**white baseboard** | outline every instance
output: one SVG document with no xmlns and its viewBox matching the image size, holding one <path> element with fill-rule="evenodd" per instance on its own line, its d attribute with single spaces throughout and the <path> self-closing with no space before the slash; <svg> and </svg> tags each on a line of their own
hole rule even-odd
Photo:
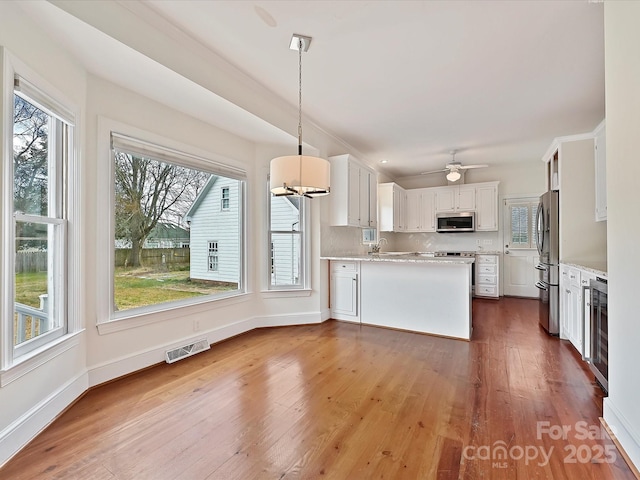
<svg viewBox="0 0 640 480">
<path fill-rule="evenodd" d="M 199 338 L 206 337 L 210 345 L 257 328 L 321 323 L 321 312 L 311 313 L 253 317 L 230 324 L 209 331 L 204 330 L 186 338 L 123 357 L 89 368 L 89 386 L 92 387 L 165 361 L 165 351 L 179 346 Z"/>
<path fill-rule="evenodd" d="M 165 351 L 178 346 L 190 340 L 206 337 L 210 345 L 257 328 L 322 323 L 324 313 L 317 312 L 308 314 L 277 315 L 254 317 L 208 331 L 198 332 L 191 337 L 119 358 L 96 366 L 70 380 L 37 405 L 0 432 L 0 467 L 4 464 L 42 431 L 62 412 L 89 388 L 165 361 Z"/>
<path fill-rule="evenodd" d="M 603 407 L 604 412 L 603 417 L 607 424 L 614 434 L 630 460 L 638 470 L 640 466 L 640 437 L 633 427 L 624 416 L 612 402 L 609 398 L 604 398 Z"/>
<path fill-rule="evenodd" d="M 16 454 L 43 430 L 70 405 L 88 389 L 88 378 L 86 373 L 81 373 L 61 386 L 38 404 L 25 413 L 0 432 L 0 467 Z"/>
</svg>

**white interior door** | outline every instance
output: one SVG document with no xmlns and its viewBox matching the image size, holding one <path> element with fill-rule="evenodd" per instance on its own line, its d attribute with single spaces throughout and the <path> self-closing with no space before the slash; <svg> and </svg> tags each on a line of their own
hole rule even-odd
<svg viewBox="0 0 640 480">
<path fill-rule="evenodd" d="M 503 263 L 503 295 L 512 296 L 538 298 L 538 290 L 534 285 L 538 278 L 538 271 L 534 268 L 538 261 L 538 254 L 533 236 L 535 231 L 534 225 L 538 203 L 538 197 L 504 199 Z"/>
</svg>

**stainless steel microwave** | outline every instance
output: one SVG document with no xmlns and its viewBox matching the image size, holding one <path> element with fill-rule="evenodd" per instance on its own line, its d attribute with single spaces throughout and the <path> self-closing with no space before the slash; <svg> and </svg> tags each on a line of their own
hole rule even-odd
<svg viewBox="0 0 640 480">
<path fill-rule="evenodd" d="M 444 212 L 436 214 L 436 231 L 441 233 L 460 232 L 471 232 L 475 231 L 475 212 Z"/>
</svg>

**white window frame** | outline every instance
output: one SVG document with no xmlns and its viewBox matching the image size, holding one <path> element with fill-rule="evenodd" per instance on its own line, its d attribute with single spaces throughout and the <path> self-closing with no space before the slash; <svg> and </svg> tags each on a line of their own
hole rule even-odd
<svg viewBox="0 0 640 480">
<path fill-rule="evenodd" d="M 98 178 L 105 180 L 98 183 L 98 196 L 112 200 L 99 206 L 100 215 L 109 220 L 98 226 L 98 248 L 106 253 L 97 261 L 103 274 L 98 277 L 97 321 L 98 333 L 102 335 L 125 330 L 159 322 L 174 318 L 178 314 L 186 315 L 209 310 L 214 306 L 221 307 L 249 300 L 247 281 L 247 254 L 246 217 L 247 213 L 246 188 L 247 176 L 243 166 L 238 162 L 171 139 L 164 135 L 156 134 L 140 128 L 104 117 L 98 116 Z M 240 276 L 238 289 L 225 294 L 211 295 L 169 302 L 116 312 L 113 303 L 114 250 L 113 245 L 115 227 L 114 222 L 114 175 L 112 145 L 112 134 L 118 135 L 123 141 L 130 141 L 132 146 L 144 150 L 143 155 L 211 173 L 239 180 L 238 200 L 240 204 L 239 236 Z M 177 163 L 176 156 L 181 160 Z"/>
<path fill-rule="evenodd" d="M 309 199 L 305 197 L 301 197 L 300 208 L 300 228 L 299 232 L 271 230 L 271 201 L 274 197 L 269 190 L 269 182 L 267 178 L 266 227 L 266 256 L 267 261 L 266 276 L 266 290 L 270 292 L 301 292 L 307 295 L 310 291 L 310 263 L 309 254 L 310 250 L 309 219 Z M 273 245 L 272 234 L 290 234 L 295 233 L 300 235 L 300 272 L 298 284 L 282 285 L 276 285 L 272 284 L 273 259 Z"/>
<path fill-rule="evenodd" d="M 221 211 L 225 211 L 230 209 L 230 188 L 228 187 L 222 187 L 221 192 Z"/>
<path fill-rule="evenodd" d="M 508 226 L 513 228 L 511 214 L 512 207 L 526 207 L 528 211 L 527 230 L 528 228 L 528 243 L 518 242 L 513 242 L 513 230 L 508 232 L 509 238 L 509 248 L 517 250 L 520 249 L 535 249 L 535 226 L 536 214 L 538 206 L 538 200 L 531 197 L 527 198 L 513 198 L 505 199 L 505 206 L 507 210 L 508 220 Z"/>
<path fill-rule="evenodd" d="M 207 258 L 208 266 L 207 271 L 213 271 L 217 272 L 219 268 L 219 259 L 218 255 L 219 249 L 219 243 L 217 240 L 208 241 L 208 253 Z"/>
<path fill-rule="evenodd" d="M 0 47 L 0 62 L 2 73 L 0 91 L 3 97 L 0 123 L 3 149 L 0 170 L 2 205 L 0 209 L 0 262 L 3 266 L 0 293 L 0 386 L 4 386 L 32 370 L 43 363 L 78 344 L 78 334 L 83 330 L 79 314 L 85 290 L 80 279 L 79 265 L 82 254 L 81 230 L 76 226 L 69 236 L 67 225 L 74 224 L 82 215 L 81 166 L 78 161 L 79 139 L 77 128 L 79 109 L 54 87 L 4 48 Z M 15 288 L 13 275 L 15 258 L 15 222 L 31 222 L 49 226 L 51 243 L 55 249 L 50 262 L 49 275 L 54 287 L 51 312 L 55 319 L 52 330 L 20 344 L 14 346 L 14 316 Z M 49 193 L 50 210 L 44 215 L 13 214 L 13 137 L 14 95 L 18 95 L 45 112 L 52 118 L 50 133 L 50 152 L 60 149 L 63 155 L 57 157 L 49 173 L 53 178 L 54 191 Z M 65 294 L 73 290 L 75 295 L 68 299 Z M 67 255 L 72 250 L 75 256 Z M 9 271 L 12 278 L 6 277 Z"/>
</svg>

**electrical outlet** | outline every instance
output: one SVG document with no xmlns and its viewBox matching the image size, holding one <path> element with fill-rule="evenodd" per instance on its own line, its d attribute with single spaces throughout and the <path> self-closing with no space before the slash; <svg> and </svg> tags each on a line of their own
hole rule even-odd
<svg viewBox="0 0 640 480">
<path fill-rule="evenodd" d="M 200 321 L 196 319 L 196 320 L 193 321 L 193 330 L 194 332 L 198 332 L 200 329 Z"/>
<path fill-rule="evenodd" d="M 493 242 L 492 239 L 484 239 L 484 242 L 483 240 L 484 245 L 492 245 Z"/>
<path fill-rule="evenodd" d="M 476 239 L 476 245 L 481 245 L 482 242 L 481 239 Z"/>
</svg>

